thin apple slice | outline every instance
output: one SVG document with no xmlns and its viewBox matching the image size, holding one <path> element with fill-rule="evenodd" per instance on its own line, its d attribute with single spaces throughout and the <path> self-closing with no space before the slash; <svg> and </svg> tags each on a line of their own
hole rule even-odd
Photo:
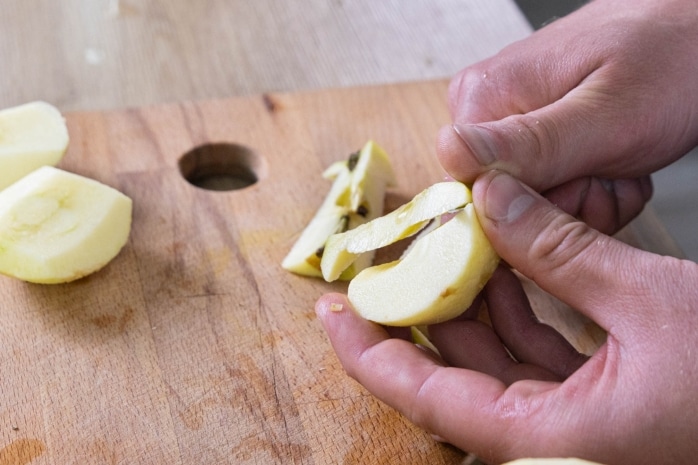
<svg viewBox="0 0 698 465">
<path fill-rule="evenodd" d="M 444 224 L 420 239 L 403 259 L 365 269 L 350 282 L 348 292 L 349 300 L 360 315 L 368 320 L 391 326 L 427 325 L 445 321 L 458 316 L 468 308 L 496 268 L 499 259 L 480 226 L 472 204 L 467 204 L 465 208 Z"/>
<path fill-rule="evenodd" d="M 357 212 L 362 211 L 366 218 L 376 218 L 383 214 L 385 194 L 386 188 L 396 186 L 396 180 L 392 165 L 386 152 L 377 144 L 373 141 L 368 141 L 361 149 L 356 159 L 350 158 L 349 164 L 353 174 L 350 187 L 350 207 L 352 211 Z"/>
<path fill-rule="evenodd" d="M 403 251 L 400 257 L 401 260 L 407 255 L 419 240 L 423 237 L 439 227 L 445 222 L 444 218 L 445 214 L 437 217 L 433 219 L 424 227 L 423 227 L 410 243 Z M 453 216 L 453 213 L 449 214 Z"/>
<path fill-rule="evenodd" d="M 46 102 L 33 102 L 0 111 L 0 191 L 41 166 L 54 166 L 60 161 L 67 148 L 69 138 L 67 129 L 64 119 L 58 109 Z"/>
<path fill-rule="evenodd" d="M 429 338 L 428 333 L 428 327 L 424 325 L 418 326 L 411 326 L 410 329 L 411 334 L 412 342 L 428 349 L 438 356 L 441 355 L 438 349 Z"/>
<path fill-rule="evenodd" d="M 305 228 L 282 262 L 282 268 L 301 275 L 321 277 L 320 263 L 327 239 L 334 234 L 349 230 L 382 215 L 386 189 L 395 183 L 395 178 L 391 164 L 385 152 L 374 141 L 368 141 L 361 150 L 353 154 L 346 160 L 334 163 L 325 170 L 322 177 L 333 180 L 332 187 L 314 216 Z M 369 252 L 359 257 L 338 276 L 341 280 L 350 280 L 361 270 L 372 264 L 374 252 Z"/>
<path fill-rule="evenodd" d="M 282 267 L 287 270 L 298 274 L 310 276 L 320 276 L 320 261 L 326 240 L 331 235 L 346 230 L 348 226 L 348 216 L 350 211 L 347 205 L 349 196 L 349 186 L 351 179 L 351 174 L 344 161 L 343 166 L 332 165 L 336 172 L 332 174 L 334 180 L 329 192 L 315 214 L 294 244 L 290 251 L 282 262 Z"/>
<path fill-rule="evenodd" d="M 321 268 L 324 279 L 329 282 L 336 280 L 342 273 L 349 266 L 362 254 L 376 250 L 413 235 L 418 232 L 433 219 L 448 212 L 462 207 L 472 201 L 471 192 L 464 184 L 457 182 L 443 182 L 432 185 L 418 194 L 409 202 L 388 214 L 373 220 L 346 232 L 333 235 L 327 240 L 321 262 Z"/>
<path fill-rule="evenodd" d="M 347 230 L 352 230 L 383 215 L 386 192 L 388 188 L 396 186 L 396 179 L 391 162 L 386 152 L 375 142 L 369 140 L 360 151 L 352 172 L 352 181 L 350 187 L 350 210 L 356 214 L 350 215 L 349 226 Z M 361 254 L 341 274 L 338 279 L 346 281 L 351 279 L 364 269 L 372 265 L 376 252 L 372 250 Z"/>
<path fill-rule="evenodd" d="M 132 205 L 131 199 L 117 190 L 93 180 L 49 166 L 43 166 L 0 192 L 0 273 L 26 281 L 45 284 L 67 282 L 83 277 L 100 269 L 115 257 L 126 243 L 130 232 Z"/>
</svg>

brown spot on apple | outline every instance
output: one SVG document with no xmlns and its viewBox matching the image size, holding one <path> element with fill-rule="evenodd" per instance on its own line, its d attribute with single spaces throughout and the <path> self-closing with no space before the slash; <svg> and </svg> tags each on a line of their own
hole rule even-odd
<svg viewBox="0 0 698 465">
<path fill-rule="evenodd" d="M 440 298 L 445 299 L 452 295 L 456 293 L 456 291 L 455 289 L 451 287 L 447 287 L 440 295 Z"/>
</svg>

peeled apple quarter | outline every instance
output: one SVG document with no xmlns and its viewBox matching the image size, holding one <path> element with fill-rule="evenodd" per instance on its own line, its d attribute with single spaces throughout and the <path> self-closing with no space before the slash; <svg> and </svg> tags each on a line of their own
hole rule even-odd
<svg viewBox="0 0 698 465">
<path fill-rule="evenodd" d="M 60 283 L 74 280 L 99 270 L 115 257 L 126 243 L 130 232 L 132 211 L 132 200 L 117 190 L 93 180 L 49 166 L 45 166 L 24 177 L 0 193 L 0 273 L 30 282 L 41 283 Z"/>
<path fill-rule="evenodd" d="M 58 109 L 45 102 L 32 102 L 0 111 L 0 190 L 5 188 L 41 166 L 47 165 L 54 166 L 61 160 L 67 148 L 69 141 L 68 131 L 64 119 Z"/>
</svg>

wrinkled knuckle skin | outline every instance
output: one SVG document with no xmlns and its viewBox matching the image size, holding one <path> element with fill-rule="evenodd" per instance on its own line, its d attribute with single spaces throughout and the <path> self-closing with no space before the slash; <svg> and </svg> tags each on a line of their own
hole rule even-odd
<svg viewBox="0 0 698 465">
<path fill-rule="evenodd" d="M 539 273 L 548 273 L 552 271 L 573 266 L 576 259 L 599 239 L 600 235 L 581 221 L 570 221 L 570 217 L 560 216 L 555 216 L 538 234 L 530 246 L 528 253 L 528 262 L 536 264 Z"/>
<path fill-rule="evenodd" d="M 516 121 L 513 129 L 516 133 L 513 139 L 519 147 L 525 147 L 528 152 L 542 158 L 550 158 L 551 155 L 559 152 L 560 143 L 557 134 L 559 133 L 557 128 L 549 121 L 526 115 L 522 115 L 514 121 Z M 510 147 L 514 150 L 518 147 Z M 523 138 L 524 143 L 520 144 Z"/>
<path fill-rule="evenodd" d="M 436 409 L 425 407 L 431 404 L 430 400 L 433 396 L 432 388 L 438 383 L 437 377 L 433 374 L 424 380 L 415 394 L 411 403 L 403 413 L 412 423 L 421 428 L 428 431 L 433 431 L 434 425 L 438 423 L 436 416 Z"/>
<path fill-rule="evenodd" d="M 470 120 L 470 110 L 483 109 L 488 107 L 492 100 L 492 84 L 487 72 L 486 68 L 480 65 L 475 65 L 461 71 L 451 82 L 449 89 L 449 95 L 451 100 L 455 105 L 458 110 L 458 119 L 465 123 L 474 122 Z"/>
</svg>

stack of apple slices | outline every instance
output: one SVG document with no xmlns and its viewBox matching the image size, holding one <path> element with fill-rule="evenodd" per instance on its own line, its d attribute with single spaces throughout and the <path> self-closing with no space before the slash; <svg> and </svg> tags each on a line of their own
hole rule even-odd
<svg viewBox="0 0 698 465">
<path fill-rule="evenodd" d="M 458 316 L 468 308 L 496 268 L 499 259 L 479 224 L 472 202 L 471 192 L 464 184 L 457 182 L 445 182 L 432 185 L 404 205 L 390 213 L 349 231 L 334 235 L 328 239 L 321 264 L 324 279 L 331 282 L 360 254 L 386 246 L 417 233 L 434 220 L 432 226 L 417 237 L 400 259 L 365 269 L 351 280 L 348 290 L 348 298 L 357 312 L 366 319 L 391 326 L 408 326 L 427 325 L 445 321 Z M 442 222 L 443 215 L 453 215 Z"/>
<path fill-rule="evenodd" d="M 382 217 L 385 189 L 395 184 L 394 175 L 386 153 L 373 142 L 368 142 L 359 153 L 348 160 L 334 164 L 324 174 L 335 181 L 328 195 L 283 262 L 284 269 L 308 276 L 322 276 L 326 281 L 349 280 L 348 298 L 357 312 L 366 319 L 390 326 L 412 326 L 414 338 L 428 341 L 424 326 L 453 318 L 467 310 L 499 264 L 499 258 L 483 231 L 474 210 L 471 192 L 464 184 L 457 182 L 436 183 L 415 196 L 411 201 Z M 372 266 L 376 250 L 417 235 L 399 260 Z"/>
<path fill-rule="evenodd" d="M 323 177 L 334 181 L 329 192 L 313 217 L 301 234 L 281 264 L 284 269 L 305 276 L 321 277 L 321 261 L 328 238 L 334 234 L 352 229 L 382 215 L 386 190 L 396 184 L 392 165 L 385 151 L 373 141 L 368 141 L 361 150 L 351 155 L 347 160 L 339 161 L 332 165 L 323 173 Z M 372 264 L 375 251 L 367 251 L 342 270 L 339 279 L 350 280 L 361 270 Z"/>
<path fill-rule="evenodd" d="M 34 102 L 0 111 L 0 217 L 0 273 L 26 281 L 40 283 L 62 283 L 77 279 L 100 269 L 117 255 L 128 239 L 131 223 L 132 200 L 122 193 L 96 181 L 52 167 L 62 159 L 68 144 L 68 131 L 63 117 L 55 107 L 43 102 Z"/>
</svg>

